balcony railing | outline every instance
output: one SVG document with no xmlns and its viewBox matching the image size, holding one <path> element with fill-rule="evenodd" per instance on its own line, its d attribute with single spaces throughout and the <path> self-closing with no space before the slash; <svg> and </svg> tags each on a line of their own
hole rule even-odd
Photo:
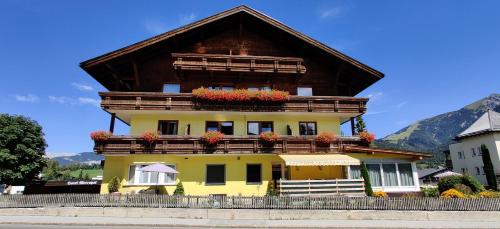
<svg viewBox="0 0 500 229">
<path fill-rule="evenodd" d="M 306 72 L 306 68 L 303 63 L 305 61 L 301 58 L 291 57 L 259 56 L 237 55 L 209 54 L 183 53 L 172 53 L 174 60 L 173 65 L 176 70 L 219 71 L 246 72 L 282 73 L 304 74 Z"/>
<path fill-rule="evenodd" d="M 337 195 L 360 196 L 364 196 L 364 179 L 334 179 L 332 180 L 281 180 L 277 181 L 277 190 L 279 194 L 284 195 L 296 196 L 299 195 Z"/>
<path fill-rule="evenodd" d="M 344 97 L 332 96 L 290 96 L 289 100 L 282 103 L 240 103 L 236 102 L 216 103 L 205 102 L 195 99 L 191 93 L 174 93 L 144 92 L 101 92 L 100 95 L 102 100 L 101 107 L 107 110 L 161 110 L 184 111 L 194 111 L 198 110 L 213 111 L 236 111 L 259 112 L 320 112 L 343 113 L 364 113 L 366 110 L 366 104 L 369 99 L 363 98 Z"/>
<path fill-rule="evenodd" d="M 113 155 L 132 154 L 271 154 L 275 153 L 284 154 L 307 153 L 337 153 L 342 146 L 347 145 L 361 145 L 362 143 L 358 137 L 340 137 L 329 145 L 321 145 L 316 143 L 314 137 L 290 136 L 280 137 L 279 141 L 272 145 L 265 144 L 259 140 L 258 136 L 226 136 L 220 143 L 215 146 L 206 145 L 200 138 L 189 136 L 169 136 L 163 135 L 153 144 L 146 144 L 141 137 L 133 136 L 113 136 L 106 140 L 95 144 L 94 151 L 99 154 Z"/>
</svg>

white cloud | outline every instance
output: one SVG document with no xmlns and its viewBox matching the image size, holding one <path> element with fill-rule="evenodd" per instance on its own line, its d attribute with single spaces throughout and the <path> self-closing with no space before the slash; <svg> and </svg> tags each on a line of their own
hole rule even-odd
<svg viewBox="0 0 500 229">
<path fill-rule="evenodd" d="M 375 100 L 381 97 L 382 95 L 383 97 L 383 93 L 381 92 L 375 92 L 377 93 L 368 94 L 367 96 L 370 100 L 371 101 Z"/>
<path fill-rule="evenodd" d="M 364 114 L 366 115 L 374 115 L 386 113 L 389 111 L 383 110 L 382 111 L 378 111 L 368 112 Z"/>
<path fill-rule="evenodd" d="M 100 105 L 100 101 L 97 100 L 92 98 L 84 97 L 79 97 L 78 100 L 79 103 L 82 104 L 86 105 L 86 104 L 95 106 L 99 107 Z"/>
<path fill-rule="evenodd" d="M 77 83 L 73 82 L 75 83 L 72 83 L 72 86 L 81 91 L 91 91 L 95 89 L 91 86 L 83 84 Z"/>
<path fill-rule="evenodd" d="M 396 107 L 399 109 L 405 106 L 408 102 L 409 101 L 404 101 L 402 102 L 397 104 Z"/>
<path fill-rule="evenodd" d="M 37 100 L 39 100 L 37 96 L 32 94 L 29 94 L 25 95 L 14 95 L 15 100 L 21 102 L 34 103 L 39 101 Z"/>
<path fill-rule="evenodd" d="M 192 12 L 191 13 L 185 14 L 180 15 L 179 18 L 179 22 L 182 26 L 183 25 L 187 24 L 191 22 L 196 18 L 196 14 Z"/>
<path fill-rule="evenodd" d="M 49 101 L 61 104 L 78 105 L 90 105 L 98 107 L 100 106 L 100 101 L 92 98 L 84 97 L 73 98 L 64 96 L 49 96 Z"/>
<path fill-rule="evenodd" d="M 336 7 L 325 9 L 323 9 L 319 11 L 319 16 L 322 20 L 323 19 L 338 17 L 343 11 L 343 7 L 338 6 Z"/>
<path fill-rule="evenodd" d="M 166 32 L 167 31 L 167 27 L 163 24 L 159 22 L 155 21 L 146 21 L 145 24 L 145 29 L 150 33 L 154 35 L 155 35 Z"/>
</svg>

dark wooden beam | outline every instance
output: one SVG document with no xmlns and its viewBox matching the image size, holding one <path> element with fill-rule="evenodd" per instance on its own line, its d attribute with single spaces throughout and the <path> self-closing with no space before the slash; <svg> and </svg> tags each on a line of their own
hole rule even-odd
<svg viewBox="0 0 500 229">
<path fill-rule="evenodd" d="M 354 118 L 350 118 L 351 130 L 352 136 L 356 135 L 355 127 Z"/>
<path fill-rule="evenodd" d="M 133 67 L 134 77 L 135 82 L 134 87 L 136 89 L 140 86 L 140 82 L 138 66 L 137 61 L 133 60 L 132 63 Z"/>
<path fill-rule="evenodd" d="M 111 75 L 119 84 L 124 85 L 127 89 L 131 90 L 132 88 L 129 84 L 124 82 L 119 76 L 118 72 L 108 63 L 105 64 L 106 67 L 109 71 Z"/>
<path fill-rule="evenodd" d="M 114 128 L 115 124 L 116 115 L 115 113 L 111 113 L 111 118 L 110 123 L 109 132 L 113 133 L 114 132 Z"/>
</svg>

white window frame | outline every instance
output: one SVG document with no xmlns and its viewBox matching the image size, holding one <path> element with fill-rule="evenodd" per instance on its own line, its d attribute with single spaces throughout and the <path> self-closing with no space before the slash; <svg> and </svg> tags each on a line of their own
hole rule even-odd
<svg viewBox="0 0 500 229">
<path fill-rule="evenodd" d="M 365 163 L 366 165 L 371 164 L 378 164 L 380 169 L 381 178 L 381 182 L 382 186 L 371 186 L 376 190 L 382 190 L 390 192 L 413 191 L 419 191 L 420 187 L 418 177 L 416 173 L 416 168 L 415 164 L 409 161 L 401 160 L 382 161 L 380 160 L 366 160 Z M 385 179 L 383 171 L 383 164 L 395 164 L 396 170 L 397 182 L 397 186 L 385 186 Z M 413 185 L 407 186 L 401 186 L 401 178 L 399 168 L 399 164 L 410 164 L 412 169 Z M 350 165 L 348 171 L 348 175 L 349 179 L 353 179 L 350 175 Z"/>
<path fill-rule="evenodd" d="M 135 166 L 134 178 L 132 183 L 131 184 L 129 179 L 128 184 L 129 185 L 135 185 L 139 186 L 152 185 L 157 185 L 155 184 L 162 185 L 176 185 L 177 175 L 176 173 L 174 176 L 173 182 L 167 183 L 165 183 L 165 173 L 159 173 L 158 179 L 158 183 L 152 182 L 144 183 L 140 183 L 140 178 L 139 173 L 143 172 L 139 170 L 141 166 L 145 166 L 153 164 L 154 163 L 140 163 L 138 164 L 133 164 L 129 165 L 128 176 L 126 177 L 130 178 L 130 168 L 131 166 Z M 165 165 L 174 167 L 172 168 L 176 170 L 176 165 L 174 164 L 170 164 L 164 163 Z M 151 177 L 152 173 L 148 171 L 148 181 L 151 181 Z"/>
</svg>

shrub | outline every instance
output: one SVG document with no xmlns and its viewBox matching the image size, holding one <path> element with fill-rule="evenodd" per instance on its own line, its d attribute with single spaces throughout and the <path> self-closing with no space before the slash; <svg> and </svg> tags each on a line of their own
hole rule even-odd
<svg viewBox="0 0 500 229">
<path fill-rule="evenodd" d="M 365 192 L 366 195 L 369 196 L 373 196 L 373 191 L 371 186 L 371 182 L 366 165 L 364 162 L 361 162 L 360 169 L 361 175 L 364 180 Z"/>
<path fill-rule="evenodd" d="M 359 133 L 359 136 L 361 140 L 367 143 L 371 143 L 374 139 L 375 141 L 375 135 L 372 133 L 366 132 L 368 131 L 363 131 Z"/>
<path fill-rule="evenodd" d="M 211 145 L 215 145 L 219 143 L 224 137 L 224 134 L 218 131 L 207 131 L 201 138 L 201 140 L 205 142 L 207 144 Z"/>
<path fill-rule="evenodd" d="M 447 190 L 451 189 L 457 184 L 461 184 L 462 182 L 462 176 L 447 176 L 449 177 L 444 177 L 440 179 L 438 183 L 438 187 L 439 193 L 442 193 Z"/>
<path fill-rule="evenodd" d="M 176 195 L 184 195 L 184 188 L 182 182 L 178 182 L 176 186 L 176 188 L 173 194 Z"/>
<path fill-rule="evenodd" d="M 155 132 L 150 131 L 146 131 L 141 134 L 141 138 L 143 138 L 145 142 L 151 144 L 155 142 L 159 137 L 159 135 Z"/>
<path fill-rule="evenodd" d="M 336 137 L 334 133 L 330 132 L 320 132 L 316 137 L 316 141 L 321 144 L 328 145 L 332 143 L 335 139 Z"/>
<path fill-rule="evenodd" d="M 108 184 L 108 192 L 111 193 L 118 192 L 120 185 L 120 178 L 119 178 L 116 176 L 112 177 Z"/>
<path fill-rule="evenodd" d="M 373 194 L 374 198 L 375 197 L 387 198 L 388 197 L 387 193 L 386 193 L 383 191 L 375 191 Z"/>
<path fill-rule="evenodd" d="M 278 141 L 279 137 L 279 135 L 273 132 L 262 132 L 259 136 L 260 139 L 265 142 L 268 143 L 272 144 Z"/>
<path fill-rule="evenodd" d="M 500 198 L 500 192 L 496 192 L 491 190 L 485 190 L 487 191 L 483 191 L 477 194 L 479 195 L 476 196 L 483 198 Z"/>
<path fill-rule="evenodd" d="M 471 195 L 473 192 L 471 188 L 463 184 L 455 184 L 453 188 L 458 191 L 459 191 L 464 194 L 467 195 Z"/>
<path fill-rule="evenodd" d="M 90 133 L 90 138 L 96 142 L 104 141 L 108 139 L 108 138 L 112 136 L 112 133 L 108 131 L 99 130 Z"/>
<path fill-rule="evenodd" d="M 440 196 L 444 198 L 465 198 L 465 195 L 459 191 L 455 189 L 452 188 L 452 189 L 447 190 L 442 193 L 441 194 Z"/>
<path fill-rule="evenodd" d="M 466 175 L 462 177 L 462 183 L 467 186 L 470 187 L 473 193 L 477 193 L 485 190 L 484 186 L 476 179 L 474 177 L 467 175 Z"/>
<path fill-rule="evenodd" d="M 439 197 L 439 191 L 437 187 L 422 187 L 421 190 L 424 196 L 427 197 Z"/>
</svg>

